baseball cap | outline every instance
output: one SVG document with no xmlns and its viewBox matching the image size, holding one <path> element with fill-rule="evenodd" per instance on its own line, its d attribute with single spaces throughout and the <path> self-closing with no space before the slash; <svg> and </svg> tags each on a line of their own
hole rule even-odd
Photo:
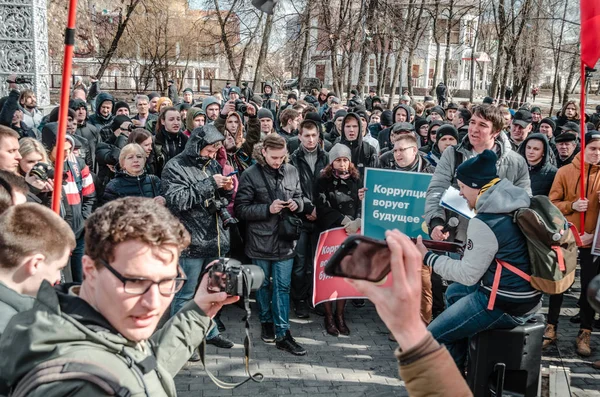
<svg viewBox="0 0 600 397">
<path fill-rule="evenodd" d="M 532 115 L 529 111 L 525 110 L 519 110 L 514 114 L 512 122 L 514 124 L 520 125 L 521 127 L 525 127 L 529 126 L 532 122 Z"/>
<path fill-rule="evenodd" d="M 577 123 L 568 121 L 570 122 L 566 122 L 563 126 L 560 126 L 560 129 L 564 132 L 568 131 L 572 131 L 578 134 L 580 133 L 580 127 Z"/>
</svg>

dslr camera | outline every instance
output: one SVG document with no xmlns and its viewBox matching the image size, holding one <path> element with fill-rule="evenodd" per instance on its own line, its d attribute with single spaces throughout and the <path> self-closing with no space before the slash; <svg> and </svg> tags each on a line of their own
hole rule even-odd
<svg viewBox="0 0 600 397">
<path fill-rule="evenodd" d="M 220 219 L 223 223 L 223 228 L 227 229 L 232 225 L 240 222 L 228 212 L 227 207 L 229 203 L 227 199 L 214 197 L 207 200 L 205 205 L 208 211 L 211 215 L 218 214 Z"/>
<path fill-rule="evenodd" d="M 235 102 L 235 108 L 236 112 L 239 112 L 246 116 L 247 113 L 247 109 L 248 105 L 246 103 L 239 99 L 238 98 Z"/>
<path fill-rule="evenodd" d="M 47 181 L 55 178 L 55 170 L 53 166 L 49 164 L 43 162 L 39 162 L 33 166 L 33 167 L 30 171 L 30 175 L 34 176 L 38 179 L 43 181 Z M 66 183 L 69 174 L 65 171 L 63 173 L 63 184 Z"/>
<path fill-rule="evenodd" d="M 15 84 L 32 84 L 32 82 L 31 80 L 24 77 L 18 76 L 20 77 L 16 77 L 14 81 Z M 5 81 L 8 83 L 13 83 L 13 81 L 7 80 Z"/>
<path fill-rule="evenodd" d="M 221 258 L 218 262 L 212 265 L 209 270 L 208 289 L 211 292 L 225 292 L 231 296 L 238 296 L 242 297 L 247 296 L 252 292 L 258 290 L 264 282 L 265 276 L 264 272 L 259 266 L 253 265 L 242 265 L 239 261 L 229 258 Z"/>
</svg>

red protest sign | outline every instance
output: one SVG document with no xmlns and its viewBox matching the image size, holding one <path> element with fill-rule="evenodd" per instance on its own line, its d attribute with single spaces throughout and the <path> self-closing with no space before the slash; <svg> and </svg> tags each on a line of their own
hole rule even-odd
<svg viewBox="0 0 600 397">
<path fill-rule="evenodd" d="M 364 298 L 364 296 L 355 289 L 342 278 L 329 276 L 325 274 L 325 267 L 328 261 L 348 236 L 343 227 L 324 231 L 320 235 L 315 256 L 313 278 L 314 276 L 313 302 L 313 306 L 323 302 L 341 299 Z M 387 279 L 382 286 L 391 286 L 391 275 L 388 275 Z"/>
</svg>

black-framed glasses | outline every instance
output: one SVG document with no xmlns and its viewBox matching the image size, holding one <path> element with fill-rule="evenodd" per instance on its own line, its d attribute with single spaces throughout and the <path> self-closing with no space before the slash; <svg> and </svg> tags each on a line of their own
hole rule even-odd
<svg viewBox="0 0 600 397">
<path fill-rule="evenodd" d="M 133 295 L 142 295 L 149 291 L 149 290 L 154 284 L 158 285 L 160 293 L 166 296 L 174 294 L 181 290 L 187 278 L 182 268 L 178 265 L 178 275 L 174 278 L 169 278 L 156 281 L 149 279 L 140 277 L 132 278 L 125 277 L 116 270 L 105 261 L 101 259 L 96 260 L 107 268 L 113 275 L 123 283 L 125 293 Z"/>
</svg>

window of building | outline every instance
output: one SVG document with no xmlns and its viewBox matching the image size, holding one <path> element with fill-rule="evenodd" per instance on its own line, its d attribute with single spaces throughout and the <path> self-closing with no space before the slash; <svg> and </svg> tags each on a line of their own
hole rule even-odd
<svg viewBox="0 0 600 397">
<path fill-rule="evenodd" d="M 448 29 L 450 29 L 450 44 L 459 44 L 460 40 L 460 19 L 447 20 L 449 19 L 438 19 L 438 20 L 434 28 L 434 33 L 437 39 L 440 43 L 445 44 L 446 42 L 446 37 Z"/>
</svg>

